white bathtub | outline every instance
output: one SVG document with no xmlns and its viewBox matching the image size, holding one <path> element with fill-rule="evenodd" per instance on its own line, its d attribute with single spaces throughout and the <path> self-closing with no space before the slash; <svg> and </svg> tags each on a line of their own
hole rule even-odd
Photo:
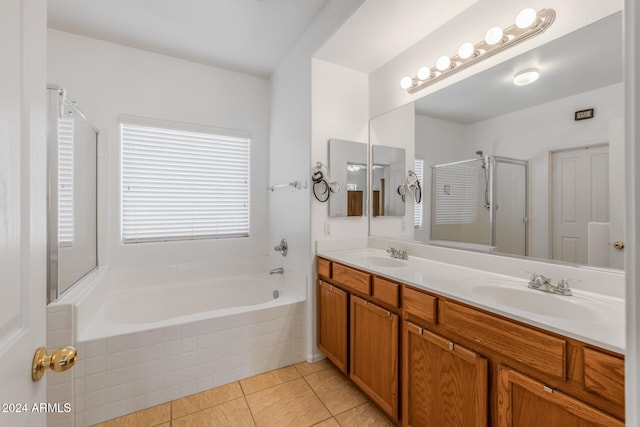
<svg viewBox="0 0 640 427">
<path fill-rule="evenodd" d="M 74 399 L 75 425 L 79 427 L 97 423 L 237 380 L 304 360 L 304 321 L 306 276 L 286 268 L 283 274 L 268 275 L 271 267 L 266 259 L 245 260 L 213 264 L 184 265 L 100 272 L 90 285 L 56 304 L 72 303 L 75 320 L 75 344 L 78 349 L 78 361 L 74 371 Z"/>
</svg>

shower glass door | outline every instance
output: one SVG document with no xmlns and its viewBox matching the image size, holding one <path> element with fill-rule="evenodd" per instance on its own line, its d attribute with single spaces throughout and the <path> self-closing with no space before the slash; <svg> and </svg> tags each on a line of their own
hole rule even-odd
<svg viewBox="0 0 640 427">
<path fill-rule="evenodd" d="M 48 93 L 47 149 L 48 153 L 48 238 L 49 242 L 48 297 L 49 302 L 55 300 L 72 285 L 97 267 L 97 131 L 61 88 L 49 88 Z"/>
</svg>

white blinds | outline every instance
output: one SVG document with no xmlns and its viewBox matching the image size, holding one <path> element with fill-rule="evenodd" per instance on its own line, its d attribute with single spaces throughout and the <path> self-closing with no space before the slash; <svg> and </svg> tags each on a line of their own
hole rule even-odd
<svg viewBox="0 0 640 427">
<path fill-rule="evenodd" d="M 58 135 L 58 244 L 61 246 L 71 246 L 74 240 L 73 183 L 73 141 L 74 119 L 72 115 L 67 117 L 59 118 L 57 131 Z"/>
<path fill-rule="evenodd" d="M 465 165 L 450 165 L 442 167 L 434 168 L 435 216 L 435 224 L 459 224 L 472 223 L 476 222 L 478 206 L 478 196 L 476 171 L 476 167 Z"/>
<path fill-rule="evenodd" d="M 414 171 L 420 184 L 422 191 L 421 197 L 424 197 L 424 160 L 420 159 L 414 159 Z M 416 203 L 414 199 L 414 228 L 418 229 L 422 228 L 423 220 L 423 205 L 422 200 L 420 203 Z"/>
<path fill-rule="evenodd" d="M 244 237 L 249 236 L 249 168 L 250 138 L 173 129 L 127 123 L 121 123 L 122 158 L 122 239 L 124 243 L 211 238 Z"/>
</svg>

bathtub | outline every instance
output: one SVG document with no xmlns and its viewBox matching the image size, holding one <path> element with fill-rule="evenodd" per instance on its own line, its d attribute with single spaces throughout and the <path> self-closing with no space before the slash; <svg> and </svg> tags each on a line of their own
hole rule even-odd
<svg viewBox="0 0 640 427">
<path fill-rule="evenodd" d="M 284 274 L 268 274 L 271 267 L 267 258 L 223 262 L 147 268 L 99 271 L 83 289 L 63 298 L 49 309 L 62 311 L 67 306 L 74 319 L 73 336 L 78 352 L 78 361 L 73 370 L 73 405 L 76 426 L 80 427 L 97 423 L 304 360 L 304 333 L 306 276 L 285 267 Z"/>
</svg>

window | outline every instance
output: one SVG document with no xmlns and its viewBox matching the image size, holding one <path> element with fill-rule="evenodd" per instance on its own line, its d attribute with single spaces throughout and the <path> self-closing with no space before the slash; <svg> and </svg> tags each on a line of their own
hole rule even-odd
<svg viewBox="0 0 640 427">
<path fill-rule="evenodd" d="M 74 127 L 74 120 L 73 116 L 67 116 L 58 119 L 58 126 L 57 130 L 58 136 L 58 244 L 61 246 L 72 246 L 74 239 L 74 209 L 73 186 L 73 149 Z"/>
<path fill-rule="evenodd" d="M 420 159 L 414 159 L 414 171 L 416 175 L 422 191 L 421 197 L 424 198 L 424 192 L 425 192 L 423 179 L 424 175 L 424 160 Z M 414 199 L 414 229 L 421 229 L 423 224 L 423 199 L 420 203 L 416 203 Z"/>
<path fill-rule="evenodd" d="M 229 130 L 194 129 L 186 130 L 181 126 L 151 125 L 123 120 L 121 124 L 122 160 L 122 241 L 126 243 L 213 238 L 247 237 L 249 233 L 249 168 L 250 140 L 246 134 Z"/>
<path fill-rule="evenodd" d="M 439 225 L 444 224 L 466 224 L 476 222 L 478 197 L 476 169 L 472 166 L 464 165 L 447 165 L 440 167 L 434 168 L 434 178 L 435 208 L 435 224 Z"/>
</svg>

